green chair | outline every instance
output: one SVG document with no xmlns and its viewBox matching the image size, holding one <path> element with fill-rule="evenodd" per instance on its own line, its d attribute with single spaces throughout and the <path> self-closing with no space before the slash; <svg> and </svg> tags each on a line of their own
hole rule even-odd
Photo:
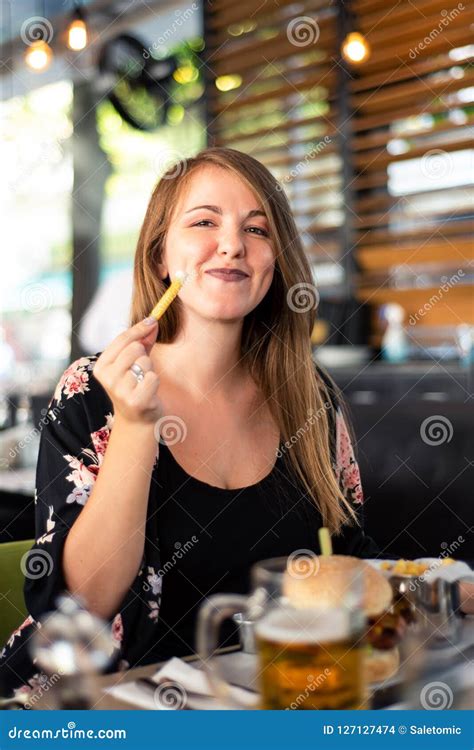
<svg viewBox="0 0 474 750">
<path fill-rule="evenodd" d="M 27 615 L 26 607 L 23 594 L 24 576 L 21 567 L 21 561 L 24 554 L 29 551 L 34 543 L 34 540 L 0 543 L 0 652 L 13 631 L 23 622 Z"/>
</svg>

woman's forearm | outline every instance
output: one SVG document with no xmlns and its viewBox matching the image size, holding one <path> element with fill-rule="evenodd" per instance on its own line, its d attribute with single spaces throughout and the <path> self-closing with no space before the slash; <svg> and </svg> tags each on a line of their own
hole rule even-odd
<svg viewBox="0 0 474 750">
<path fill-rule="evenodd" d="M 69 590 L 82 596 L 90 610 L 105 618 L 111 617 L 119 609 L 125 595 L 137 574 L 143 556 L 147 508 L 152 470 L 158 448 L 152 424 L 122 422 L 116 418 L 100 471 L 89 499 L 69 532 L 64 549 L 63 566 L 66 583 Z"/>
</svg>

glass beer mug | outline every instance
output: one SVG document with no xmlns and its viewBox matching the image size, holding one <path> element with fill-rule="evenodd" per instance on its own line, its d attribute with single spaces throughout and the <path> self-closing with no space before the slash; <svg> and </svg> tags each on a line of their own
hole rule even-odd
<svg viewBox="0 0 474 750">
<path fill-rule="evenodd" d="M 236 594 L 219 594 L 211 596 L 201 607 L 198 617 L 197 641 L 198 651 L 216 697 L 229 706 L 244 708 L 277 709 L 359 709 L 367 707 L 363 669 L 365 620 L 361 604 L 363 589 L 363 573 L 360 564 L 352 558 L 332 557 L 324 558 L 324 573 L 319 571 L 321 558 L 309 554 L 271 559 L 255 564 L 251 572 L 252 591 L 249 597 Z M 238 612 L 245 612 L 245 620 L 253 620 L 259 697 L 250 696 L 246 705 L 241 699 L 237 701 L 231 687 L 219 674 L 216 660 L 210 661 L 216 647 L 221 622 Z"/>
</svg>

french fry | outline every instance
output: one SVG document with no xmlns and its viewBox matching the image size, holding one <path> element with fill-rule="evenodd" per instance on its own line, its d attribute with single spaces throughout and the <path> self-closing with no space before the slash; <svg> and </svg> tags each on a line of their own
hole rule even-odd
<svg viewBox="0 0 474 750">
<path fill-rule="evenodd" d="M 188 275 L 183 271 L 178 271 L 174 280 L 150 313 L 150 317 L 154 317 L 157 321 L 161 318 L 178 294 L 183 285 L 187 279 Z"/>
</svg>

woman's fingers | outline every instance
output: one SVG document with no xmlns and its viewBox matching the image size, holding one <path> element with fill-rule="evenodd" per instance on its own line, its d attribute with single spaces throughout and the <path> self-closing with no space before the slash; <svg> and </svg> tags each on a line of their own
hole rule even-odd
<svg viewBox="0 0 474 750">
<path fill-rule="evenodd" d="M 119 355 L 130 343 L 144 339 L 147 341 L 154 336 L 156 341 L 157 329 L 157 320 L 151 319 L 153 323 L 149 324 L 142 321 L 131 327 L 116 337 L 102 353 L 99 359 L 104 366 L 113 363 Z"/>
<path fill-rule="evenodd" d="M 146 355 L 138 357 L 135 361 L 134 359 L 134 364 L 136 364 L 142 369 L 145 374 L 153 369 L 152 363 L 150 358 Z"/>
<path fill-rule="evenodd" d="M 157 394 L 159 379 L 157 375 L 153 370 L 153 366 L 150 356 L 151 348 L 156 341 L 158 328 L 154 319 L 153 324 L 149 326 L 143 321 L 117 337 L 104 351 L 98 359 L 94 368 L 94 375 L 104 388 L 112 401 L 115 413 L 121 413 L 123 417 L 132 422 L 140 421 L 147 422 L 153 421 L 160 412 L 159 401 Z M 143 379 L 139 369 L 138 376 L 130 369 L 135 363 L 143 372 Z"/>
<path fill-rule="evenodd" d="M 136 415 L 140 413 L 146 416 L 157 409 L 159 405 L 158 393 L 159 379 L 157 375 L 152 370 L 145 373 L 143 380 L 139 381 L 130 370 L 121 380 L 117 386 L 116 393 L 125 407 Z M 158 419 L 157 414 L 154 419 Z"/>
<path fill-rule="evenodd" d="M 157 325 L 150 325 L 151 330 L 145 337 L 141 339 L 142 342 L 145 347 L 147 354 L 149 355 L 154 344 L 156 343 L 157 339 L 158 330 Z"/>
<path fill-rule="evenodd" d="M 134 392 L 134 398 L 136 398 L 139 405 L 146 405 L 147 409 L 154 410 L 159 406 L 158 388 L 159 384 L 159 378 L 154 371 L 148 371 L 145 376 L 143 381 L 137 383 L 137 387 Z"/>
<path fill-rule="evenodd" d="M 134 362 L 138 362 L 139 359 L 147 359 L 149 364 L 146 367 L 147 372 L 151 367 L 151 362 L 146 352 L 145 346 L 139 341 L 133 341 L 119 354 L 114 363 L 112 363 L 110 367 L 114 374 L 114 377 L 118 377 L 124 374 Z"/>
<path fill-rule="evenodd" d="M 144 376 L 153 369 L 151 361 L 148 356 L 144 355 L 137 358 L 133 360 L 128 369 L 128 372 L 120 373 L 119 378 L 127 378 L 127 383 L 131 385 L 132 387 L 144 381 L 138 381 L 137 375 L 132 372 L 131 368 L 134 364 L 141 368 L 143 372 Z"/>
</svg>

